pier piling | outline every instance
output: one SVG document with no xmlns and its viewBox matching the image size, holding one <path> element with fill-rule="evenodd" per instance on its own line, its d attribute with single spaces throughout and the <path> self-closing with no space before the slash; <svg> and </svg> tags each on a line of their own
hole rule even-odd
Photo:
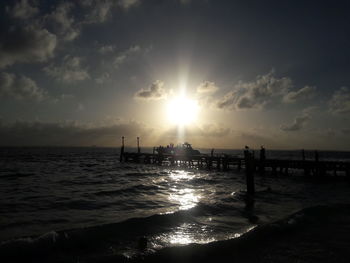
<svg viewBox="0 0 350 263">
<path fill-rule="evenodd" d="M 255 165 L 254 157 L 252 153 L 251 154 L 247 148 L 246 149 L 244 152 L 245 162 L 246 169 L 245 170 L 246 177 L 247 193 L 250 195 L 254 195 L 255 191 L 254 179 Z"/>
<path fill-rule="evenodd" d="M 122 145 L 120 151 L 120 162 L 124 161 L 123 160 L 124 154 L 124 136 L 122 136 Z"/>
</svg>

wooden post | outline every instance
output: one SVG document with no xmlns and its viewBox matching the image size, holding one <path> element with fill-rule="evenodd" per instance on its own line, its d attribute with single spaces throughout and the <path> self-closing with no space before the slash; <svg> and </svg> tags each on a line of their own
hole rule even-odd
<svg viewBox="0 0 350 263">
<path fill-rule="evenodd" d="M 315 174 L 317 177 L 320 173 L 320 168 L 319 159 L 319 155 L 317 150 L 315 150 L 314 154 L 315 152 Z"/>
<path fill-rule="evenodd" d="M 266 151 L 264 147 L 262 146 L 261 145 L 260 153 L 259 168 L 260 175 L 264 175 L 265 173 L 265 167 L 266 153 L 265 153 Z"/>
<path fill-rule="evenodd" d="M 141 138 L 137 137 L 137 151 L 139 155 L 140 153 L 140 146 L 139 139 Z"/>
<path fill-rule="evenodd" d="M 120 151 L 120 162 L 124 161 L 123 160 L 124 154 L 124 136 L 122 136 L 122 145 Z"/>
<path fill-rule="evenodd" d="M 247 193 L 250 195 L 254 195 L 255 191 L 254 180 L 254 169 L 255 171 L 254 162 L 254 158 L 251 153 L 247 150 L 244 152 L 245 158 L 245 168 L 247 189 Z"/>
</svg>

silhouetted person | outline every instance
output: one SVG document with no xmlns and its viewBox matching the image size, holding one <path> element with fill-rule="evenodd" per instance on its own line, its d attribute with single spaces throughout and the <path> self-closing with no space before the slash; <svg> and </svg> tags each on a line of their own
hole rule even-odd
<svg viewBox="0 0 350 263">
<path fill-rule="evenodd" d="M 261 145 L 260 154 L 260 161 L 265 161 L 266 157 L 266 152 L 264 147 L 262 146 Z"/>
<path fill-rule="evenodd" d="M 305 151 L 306 150 L 302 149 L 302 159 L 304 162 L 306 158 L 305 157 Z"/>
<path fill-rule="evenodd" d="M 249 148 L 246 144 L 244 152 L 244 158 L 247 159 L 248 158 L 250 153 L 249 152 Z"/>
<path fill-rule="evenodd" d="M 319 160 L 319 155 L 317 150 L 315 150 L 315 161 L 318 162 Z"/>
<path fill-rule="evenodd" d="M 263 175 L 265 172 L 265 164 L 266 154 L 265 149 L 262 145 L 260 151 L 260 157 L 259 170 L 261 175 Z"/>
<path fill-rule="evenodd" d="M 139 155 L 141 151 L 140 149 L 140 145 L 139 140 L 141 138 L 137 137 L 137 151 Z"/>
<path fill-rule="evenodd" d="M 214 149 L 211 149 L 211 157 L 213 157 L 214 151 Z"/>
</svg>

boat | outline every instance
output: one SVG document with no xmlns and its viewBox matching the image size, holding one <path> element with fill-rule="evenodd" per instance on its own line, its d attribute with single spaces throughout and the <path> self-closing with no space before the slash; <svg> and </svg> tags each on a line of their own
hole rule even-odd
<svg viewBox="0 0 350 263">
<path fill-rule="evenodd" d="M 157 147 L 154 148 L 157 153 L 160 154 L 176 155 L 181 156 L 188 156 L 201 155 L 200 151 L 198 150 L 193 149 L 191 144 L 187 142 L 186 142 L 182 144 L 177 145 L 179 146 L 174 146 L 174 144 L 167 145 L 166 147 L 161 146 Z"/>
</svg>

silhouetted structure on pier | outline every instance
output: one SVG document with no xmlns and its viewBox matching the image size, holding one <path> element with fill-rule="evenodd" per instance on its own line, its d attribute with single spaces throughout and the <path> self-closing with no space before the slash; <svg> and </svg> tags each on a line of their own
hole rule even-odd
<svg viewBox="0 0 350 263">
<path fill-rule="evenodd" d="M 273 175 L 283 174 L 288 175 L 290 170 L 302 170 L 304 175 L 316 177 L 329 176 L 336 176 L 340 173 L 345 174 L 350 181 L 350 163 L 342 161 L 320 161 L 318 152 L 315 150 L 315 160 L 305 160 L 305 151 L 302 151 L 302 155 L 300 160 L 288 159 L 274 159 L 266 158 L 266 149 L 262 146 L 260 150 L 260 159 L 254 157 L 253 151 L 249 151 L 249 146 L 244 151 L 244 157 L 222 154 L 213 155 L 213 149 L 209 155 L 205 154 L 201 154 L 192 149 L 181 153 L 172 151 L 170 147 L 158 147 L 153 149 L 153 153 L 142 153 L 139 144 L 137 152 L 124 152 L 124 136 L 122 142 L 120 161 L 173 166 L 183 166 L 196 168 L 225 170 L 236 169 L 239 171 L 243 168 L 248 169 L 254 172 L 259 171 L 259 175 L 264 175 L 267 170 Z"/>
</svg>

